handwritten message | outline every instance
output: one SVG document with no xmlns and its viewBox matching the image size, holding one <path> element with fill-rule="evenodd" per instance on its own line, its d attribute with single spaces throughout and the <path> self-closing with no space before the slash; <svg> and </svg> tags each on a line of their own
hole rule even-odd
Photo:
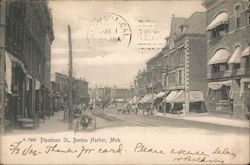
<svg viewBox="0 0 250 165">
<path fill-rule="evenodd" d="M 165 148 L 153 147 L 153 145 L 147 145 L 141 142 L 138 142 L 132 145 L 126 146 L 119 137 L 101 138 L 103 137 L 78 138 L 74 137 L 68 138 L 69 137 L 57 138 L 49 138 L 42 137 L 38 138 L 23 138 L 14 142 L 10 144 L 8 152 L 14 156 L 16 155 L 26 157 L 38 157 L 43 155 L 54 154 L 58 154 L 58 156 L 67 155 L 73 156 L 71 158 L 79 159 L 88 155 L 99 154 L 107 154 L 120 155 L 128 153 L 138 154 L 157 155 L 164 157 L 171 157 L 172 162 L 181 163 L 187 163 L 194 162 L 192 163 L 217 164 L 223 164 L 226 160 L 230 159 L 231 160 L 237 158 L 237 153 L 232 152 L 230 148 L 217 146 L 210 152 L 201 150 L 193 150 L 182 148 Z M 65 145 L 66 142 L 69 145 Z M 100 145 L 95 145 L 98 143 Z"/>
</svg>

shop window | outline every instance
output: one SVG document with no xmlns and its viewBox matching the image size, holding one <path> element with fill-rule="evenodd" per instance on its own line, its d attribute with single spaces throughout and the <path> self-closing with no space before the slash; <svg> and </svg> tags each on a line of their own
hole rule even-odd
<svg viewBox="0 0 250 165">
<path fill-rule="evenodd" d="M 238 4 L 235 8 L 235 27 L 237 30 L 240 26 L 240 7 Z"/>
</svg>

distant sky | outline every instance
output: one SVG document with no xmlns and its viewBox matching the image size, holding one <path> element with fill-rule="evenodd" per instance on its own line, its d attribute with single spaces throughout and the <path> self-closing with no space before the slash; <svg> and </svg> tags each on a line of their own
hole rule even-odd
<svg viewBox="0 0 250 165">
<path fill-rule="evenodd" d="M 74 76 L 78 77 L 83 77 L 88 80 L 91 86 L 111 86 L 116 85 L 120 87 L 129 87 L 139 70 L 145 68 L 145 62 L 158 52 L 152 52 L 140 54 L 136 46 L 137 41 L 136 36 L 138 31 L 136 22 L 139 20 L 151 20 L 155 22 L 162 37 L 159 42 L 165 43 L 164 38 L 168 36 L 170 28 L 170 22 L 173 14 L 178 17 L 189 17 L 193 12 L 205 10 L 201 3 L 203 1 L 120 1 L 83 1 L 77 0 L 73 1 L 69 0 L 50 0 L 49 4 L 52 10 L 55 39 L 52 46 L 52 73 L 57 72 L 68 73 L 68 42 L 67 25 L 70 24 L 72 31 L 73 56 L 74 58 L 73 62 Z M 87 41 L 89 30 L 92 24 L 95 19 L 103 16 L 108 13 L 114 13 L 120 15 L 130 25 L 132 33 L 132 40 L 129 47 L 122 45 L 113 44 L 107 45 L 97 42 L 93 38 L 91 44 Z"/>
</svg>

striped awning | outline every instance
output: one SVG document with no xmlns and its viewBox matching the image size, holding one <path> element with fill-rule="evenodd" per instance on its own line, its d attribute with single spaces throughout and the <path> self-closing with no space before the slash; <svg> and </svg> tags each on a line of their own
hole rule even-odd
<svg viewBox="0 0 250 165">
<path fill-rule="evenodd" d="M 241 56 L 244 57 L 250 56 L 250 46 L 249 46 L 243 51 Z"/>
<path fill-rule="evenodd" d="M 170 93 L 166 98 L 166 102 L 169 102 L 167 103 L 173 102 L 175 98 L 178 93 L 177 91 L 171 91 Z"/>
<path fill-rule="evenodd" d="M 208 86 L 210 89 L 217 90 L 224 86 L 231 86 L 233 82 L 232 80 L 228 80 L 226 81 L 212 82 L 208 83 Z"/>
<path fill-rule="evenodd" d="M 10 94 L 12 94 L 11 83 L 12 85 L 12 63 L 10 58 L 7 54 L 6 52 L 5 63 L 5 77 L 6 87 L 5 91 Z"/>
<path fill-rule="evenodd" d="M 140 101 L 140 103 L 144 104 L 149 103 L 153 103 L 155 99 L 155 95 L 153 94 L 146 94 Z"/>
<path fill-rule="evenodd" d="M 229 59 L 230 55 L 230 53 L 225 49 L 219 49 L 219 51 L 218 49 L 210 60 L 209 59 L 208 65 L 210 65 L 222 63 L 227 63 Z"/>
<path fill-rule="evenodd" d="M 185 102 L 186 98 L 185 96 L 185 91 L 183 90 L 179 90 L 181 91 L 173 91 L 168 95 L 171 95 L 166 101 L 170 103 L 172 102 L 173 103 L 181 103 Z M 188 93 L 189 94 L 188 101 L 191 102 L 197 102 L 204 101 L 203 93 L 200 91 L 190 91 L 186 93 L 186 94 Z M 171 94 L 172 92 L 172 96 Z"/>
<path fill-rule="evenodd" d="M 164 96 L 165 96 L 165 92 L 161 91 L 163 92 L 160 92 L 154 97 L 159 98 L 160 98 Z M 167 91 L 166 94 L 168 93 Z"/>
<path fill-rule="evenodd" d="M 40 82 L 39 80 L 35 80 L 35 90 L 40 90 L 41 87 Z"/>
<path fill-rule="evenodd" d="M 207 26 L 206 30 L 208 30 L 208 31 L 213 29 L 220 25 L 224 24 L 228 24 L 228 20 L 229 18 L 227 13 L 225 12 L 221 12 L 223 13 L 218 14 L 212 22 Z"/>
<path fill-rule="evenodd" d="M 239 64 L 240 63 L 241 53 L 240 47 L 236 47 L 236 48 L 233 54 L 230 58 L 228 62 L 228 64 Z"/>
</svg>

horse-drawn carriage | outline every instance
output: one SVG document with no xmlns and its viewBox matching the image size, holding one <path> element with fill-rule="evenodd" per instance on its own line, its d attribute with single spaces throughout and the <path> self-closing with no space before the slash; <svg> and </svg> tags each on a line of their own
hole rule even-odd
<svg viewBox="0 0 250 165">
<path fill-rule="evenodd" d="M 87 111 L 83 112 L 82 114 L 78 114 L 75 116 L 74 125 L 74 130 L 75 132 L 79 130 L 80 130 L 84 131 L 83 130 L 88 128 L 92 128 L 96 129 L 96 119 L 92 114 L 87 112 Z"/>
</svg>

